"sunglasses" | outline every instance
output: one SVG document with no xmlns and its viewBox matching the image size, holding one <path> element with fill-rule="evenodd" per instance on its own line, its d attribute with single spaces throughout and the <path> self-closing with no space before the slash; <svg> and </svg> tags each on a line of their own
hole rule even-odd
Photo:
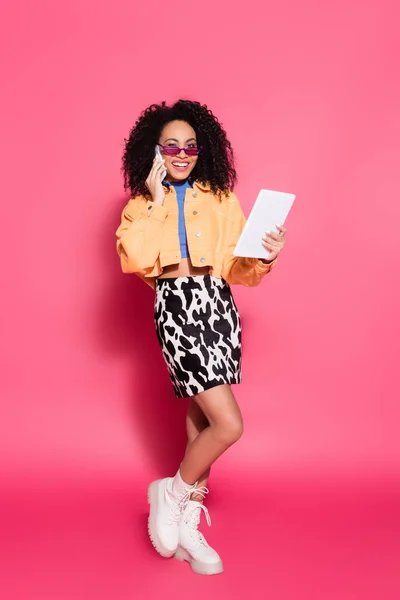
<svg viewBox="0 0 400 600">
<path fill-rule="evenodd" d="M 199 154 L 202 149 L 201 145 L 200 147 L 194 146 L 185 148 L 181 148 L 173 146 L 164 146 L 160 144 L 158 144 L 165 154 L 169 156 L 177 156 L 183 150 L 187 156 L 194 156 Z"/>
</svg>

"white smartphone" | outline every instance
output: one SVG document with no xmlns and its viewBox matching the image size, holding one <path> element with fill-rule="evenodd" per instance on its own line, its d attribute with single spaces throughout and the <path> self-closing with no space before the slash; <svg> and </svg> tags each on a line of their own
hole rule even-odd
<svg viewBox="0 0 400 600">
<path fill-rule="evenodd" d="M 155 150 L 155 159 L 156 157 L 159 161 L 163 162 L 163 160 L 160 149 L 158 145 L 156 145 Z M 167 169 L 165 167 L 163 171 L 162 170 L 161 181 L 163 181 L 164 180 L 167 173 Z"/>
</svg>

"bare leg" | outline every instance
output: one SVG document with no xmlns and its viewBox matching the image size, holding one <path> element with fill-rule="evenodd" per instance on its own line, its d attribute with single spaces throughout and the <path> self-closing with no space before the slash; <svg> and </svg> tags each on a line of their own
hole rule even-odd
<svg viewBox="0 0 400 600">
<path fill-rule="evenodd" d="M 194 399 L 191 399 L 186 418 L 186 424 L 188 441 L 187 448 L 205 428 L 209 426 L 209 423 L 203 412 Z M 210 469 L 207 469 L 199 479 L 198 482 L 198 487 L 206 487 L 210 473 Z M 191 495 L 191 500 L 202 501 L 203 497 L 199 494 L 195 493 Z"/>
<path fill-rule="evenodd" d="M 229 385 L 221 385 L 199 393 L 194 399 L 210 424 L 202 430 L 188 446 L 180 468 L 181 477 L 186 483 L 191 485 L 200 480 L 207 472 L 216 459 L 222 454 L 241 437 L 243 430 L 243 424 L 241 412 Z"/>
</svg>

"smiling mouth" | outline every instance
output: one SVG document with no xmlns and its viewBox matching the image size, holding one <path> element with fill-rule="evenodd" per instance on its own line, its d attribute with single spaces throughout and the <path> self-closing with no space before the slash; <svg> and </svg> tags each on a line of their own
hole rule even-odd
<svg viewBox="0 0 400 600">
<path fill-rule="evenodd" d="M 188 167 L 190 163 L 186 162 L 176 162 L 176 161 L 171 164 L 174 166 L 174 167 L 179 169 L 186 168 Z"/>
</svg>

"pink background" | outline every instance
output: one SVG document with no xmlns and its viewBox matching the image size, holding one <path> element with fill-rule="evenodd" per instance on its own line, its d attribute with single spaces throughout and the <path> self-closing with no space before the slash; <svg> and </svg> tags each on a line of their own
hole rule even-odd
<svg viewBox="0 0 400 600">
<path fill-rule="evenodd" d="M 400 285 L 398 230 L 400 187 L 400 114 L 398 10 L 396 1 L 328 2 L 286 0 L 278 3 L 251 0 L 238 6 L 227 2 L 183 3 L 74 0 L 51 3 L 16 1 L 3 8 L 0 130 L 2 185 L 2 254 L 0 425 L 0 477 L 5 507 L 13 507 L 5 542 L 7 598 L 98 598 L 114 592 L 117 599 L 155 597 L 158 588 L 145 577 L 159 576 L 166 599 L 181 580 L 194 598 L 230 589 L 231 597 L 242 598 L 260 574 L 269 578 L 266 587 L 254 589 L 252 598 L 340 600 L 369 597 L 396 598 L 394 539 L 400 461 L 398 356 Z M 245 417 L 246 436 L 215 467 L 213 510 L 218 518 L 208 537 L 217 545 L 225 542 L 226 574 L 204 582 L 183 566 L 157 560 L 145 540 L 146 484 L 153 478 L 175 473 L 184 447 L 184 403 L 175 401 L 151 322 L 153 294 L 142 282 L 120 272 L 114 236 L 125 200 L 120 169 L 123 140 L 141 110 L 150 103 L 182 97 L 206 102 L 224 124 L 236 151 L 239 171 L 238 195 L 247 215 L 260 187 L 295 192 L 298 198 L 287 222 L 287 245 L 276 270 L 257 289 L 233 288 L 244 324 L 244 382 L 235 389 Z M 344 535 L 355 526 L 352 542 L 360 561 L 341 571 L 332 554 L 336 547 L 338 562 L 350 542 L 331 538 L 342 526 Z M 247 528 L 256 507 L 271 518 L 257 523 L 272 545 L 252 539 Z M 97 547 L 112 547 L 118 558 L 95 554 Z M 119 529 L 114 520 L 116 512 L 129 517 Z M 54 581 L 45 578 L 47 560 L 51 560 Z M 312 502 L 325 507 L 316 522 Z M 48 536 L 43 536 L 43 514 L 47 514 Z M 237 533 L 245 546 L 233 551 Z M 340 520 L 334 509 L 344 495 Z M 286 576 L 298 569 L 296 583 Z M 28 575 L 17 585 L 22 567 Z M 139 511 L 142 520 L 129 529 Z M 376 548 L 386 559 L 376 562 Z M 252 562 L 241 565 L 244 553 Z"/>
</svg>

